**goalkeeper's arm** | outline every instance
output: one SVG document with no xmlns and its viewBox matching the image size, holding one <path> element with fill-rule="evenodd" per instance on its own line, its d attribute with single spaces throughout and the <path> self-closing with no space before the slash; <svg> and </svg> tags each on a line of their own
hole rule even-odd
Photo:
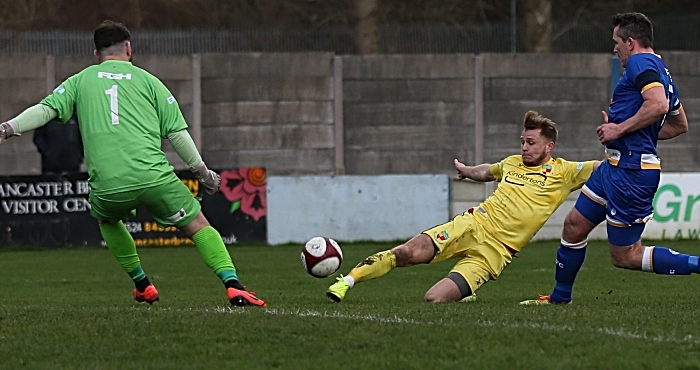
<svg viewBox="0 0 700 370">
<path fill-rule="evenodd" d="M 188 166 L 195 175 L 203 184 L 208 194 L 213 194 L 218 191 L 221 181 L 219 174 L 207 168 L 200 155 L 193 140 L 187 131 L 183 129 L 179 131 L 173 132 L 167 135 L 167 137 L 178 155 Z"/>
<path fill-rule="evenodd" d="M 6 122 L 0 123 L 0 145 L 6 140 L 14 136 L 20 136 L 20 134 L 39 128 L 58 116 L 57 112 L 48 106 L 41 104 L 36 104 L 26 110 L 16 117 Z"/>
</svg>

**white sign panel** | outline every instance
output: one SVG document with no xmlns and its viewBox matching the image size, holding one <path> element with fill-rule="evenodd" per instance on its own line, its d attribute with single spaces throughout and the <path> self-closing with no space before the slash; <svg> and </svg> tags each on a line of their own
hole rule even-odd
<svg viewBox="0 0 700 370">
<path fill-rule="evenodd" d="M 646 226 L 643 237 L 650 239 L 700 239 L 700 174 L 694 173 L 662 173 L 659 187 L 654 200 L 654 217 Z"/>
<path fill-rule="evenodd" d="M 384 175 L 380 176 L 331 176 L 269 177 L 267 184 L 267 220 L 268 244 L 303 243 L 315 236 L 325 236 L 341 241 L 386 241 L 405 240 L 427 229 L 449 220 L 449 177 L 445 175 Z"/>
</svg>

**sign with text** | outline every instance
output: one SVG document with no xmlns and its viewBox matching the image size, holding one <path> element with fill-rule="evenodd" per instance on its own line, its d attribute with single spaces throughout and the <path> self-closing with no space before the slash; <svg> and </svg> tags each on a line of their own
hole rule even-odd
<svg viewBox="0 0 700 370">
<path fill-rule="evenodd" d="M 700 174 L 694 173 L 662 173 L 660 184 L 654 199 L 654 217 L 646 226 L 643 237 L 649 239 L 700 239 L 700 189 L 697 184 L 700 183 Z"/>
<path fill-rule="evenodd" d="M 66 176 L 22 176 L 0 177 L 0 247 L 25 246 L 39 246 L 52 248 L 67 245 L 99 245 L 101 238 L 96 222 L 89 214 L 90 206 L 88 202 L 89 190 L 86 173 Z"/>
<path fill-rule="evenodd" d="M 62 176 L 10 176 L 0 177 L 0 247 L 35 246 L 50 248 L 65 246 L 91 246 L 104 245 L 96 219 L 90 217 L 89 190 L 87 173 Z M 265 242 L 267 237 L 266 216 L 266 181 L 265 170 L 261 168 L 241 168 L 219 171 L 222 176 L 221 193 L 206 196 L 198 181 L 190 171 L 175 171 L 182 181 L 201 202 L 203 212 L 213 227 L 220 232 L 225 243 L 230 244 L 238 242 Z M 174 227 L 160 228 L 145 208 L 140 206 L 135 217 L 123 221 L 138 246 L 152 245 L 161 246 L 192 244 L 191 240 Z"/>
</svg>

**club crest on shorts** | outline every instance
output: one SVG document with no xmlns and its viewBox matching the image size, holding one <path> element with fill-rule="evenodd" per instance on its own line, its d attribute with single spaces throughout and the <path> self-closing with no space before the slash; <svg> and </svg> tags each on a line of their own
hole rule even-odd
<svg viewBox="0 0 700 370">
<path fill-rule="evenodd" d="M 177 222 L 184 218 L 187 214 L 185 210 L 183 209 L 181 209 L 175 214 L 165 218 L 166 221 L 173 223 Z"/>
<path fill-rule="evenodd" d="M 435 235 L 435 239 L 442 241 L 445 241 L 450 238 L 447 232 L 443 230 L 444 231 L 436 232 Z"/>
</svg>

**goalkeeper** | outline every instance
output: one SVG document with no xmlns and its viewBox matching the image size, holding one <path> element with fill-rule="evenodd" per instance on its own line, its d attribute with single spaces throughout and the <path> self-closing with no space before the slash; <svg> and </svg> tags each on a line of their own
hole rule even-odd
<svg viewBox="0 0 700 370">
<path fill-rule="evenodd" d="M 531 239 L 573 190 L 580 189 L 594 170 L 600 165 L 601 161 L 572 162 L 559 158 L 554 160 L 551 155 L 558 134 L 554 122 L 530 110 L 525 115 L 521 140 L 521 155 L 510 156 L 497 163 L 467 166 L 455 159 L 454 163 L 460 179 L 469 179 L 482 182 L 499 181 L 498 187 L 491 196 L 478 206 L 444 224 L 422 232 L 405 243 L 390 250 L 380 252 L 368 257 L 349 272 L 347 276 L 340 276 L 335 283 L 328 288 L 327 295 L 333 301 L 340 302 L 344 299 L 348 290 L 358 283 L 383 276 L 394 268 L 439 262 L 449 259 L 458 259 L 448 275 L 429 289 L 424 298 L 428 302 L 470 301 L 475 298 L 474 293 L 483 284 L 498 277 L 511 260 Z"/>
<path fill-rule="evenodd" d="M 136 285 L 132 295 L 136 301 L 151 303 L 159 300 L 159 293 L 144 272 L 132 237 L 121 220 L 132 215 L 138 206 L 145 206 L 160 226 L 175 226 L 193 240 L 205 262 L 222 281 L 227 291 L 227 299 L 235 306 L 265 306 L 264 302 L 246 290 L 240 282 L 230 256 L 218 231 L 213 228 L 201 211 L 201 206 L 175 174 L 161 148 L 161 138 L 167 138 L 177 153 L 196 175 L 209 195 L 219 191 L 221 177 L 206 166 L 186 129 L 187 125 L 176 100 L 160 80 L 131 63 L 132 51 L 129 30 L 120 23 L 105 21 L 94 30 L 95 56 L 98 62 L 69 78 L 38 104 L 29 108 L 15 118 L 0 124 L 0 142 L 42 126 L 53 119 L 65 122 L 76 112 L 79 118 L 81 135 L 83 139 L 87 171 L 89 175 L 91 215 L 97 219 L 102 236 L 109 249 Z"/>
</svg>

